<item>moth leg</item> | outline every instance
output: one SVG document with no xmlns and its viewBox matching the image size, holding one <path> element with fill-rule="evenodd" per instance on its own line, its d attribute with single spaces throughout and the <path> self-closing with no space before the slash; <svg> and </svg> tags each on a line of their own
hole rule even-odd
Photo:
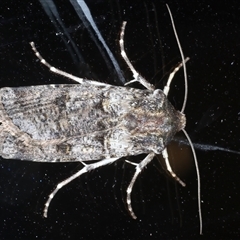
<svg viewBox="0 0 240 240">
<path fill-rule="evenodd" d="M 168 93 L 170 89 L 170 85 L 172 81 L 172 80 L 174 77 L 177 71 L 182 67 L 183 67 L 183 62 L 182 62 L 178 64 L 170 74 L 168 78 L 167 83 L 164 87 L 163 91 L 166 96 L 168 96 Z M 188 57 L 184 60 L 184 64 L 189 60 L 191 59 Z"/>
<path fill-rule="evenodd" d="M 85 79 L 77 77 L 73 75 L 63 71 L 59 69 L 54 67 L 47 62 L 41 55 L 36 48 L 34 42 L 30 42 L 30 44 L 32 48 L 32 49 L 37 57 L 40 61 L 40 62 L 49 68 L 49 70 L 55 73 L 71 79 L 74 81 L 78 82 L 79 83 L 83 83 Z"/>
<path fill-rule="evenodd" d="M 151 162 L 155 155 L 155 153 L 153 152 L 149 154 L 140 162 L 141 163 L 135 164 L 134 163 L 127 161 L 127 162 L 136 166 L 135 174 L 134 174 L 132 179 L 127 189 L 127 196 L 126 200 L 129 212 L 133 219 L 135 219 L 137 218 L 132 208 L 131 201 L 131 194 L 133 186 L 138 176 L 144 168 L 149 162 Z"/>
<path fill-rule="evenodd" d="M 167 170 L 173 178 L 177 181 L 184 187 L 187 185 L 173 172 L 173 171 L 170 164 L 168 157 L 167 149 L 166 148 L 162 151 L 162 155 L 165 161 L 165 162 L 167 169 Z"/>
<path fill-rule="evenodd" d="M 45 60 L 38 51 L 35 46 L 34 42 L 30 42 L 31 47 L 35 54 L 42 64 L 43 64 L 49 68 L 49 70 L 57 74 L 68 78 L 72 80 L 81 84 L 85 82 L 85 83 L 88 82 L 90 84 L 98 86 L 110 86 L 107 84 L 95 81 L 83 79 L 63 71 L 59 69 L 54 67 Z"/>
<path fill-rule="evenodd" d="M 101 160 L 95 163 L 89 164 L 85 164 L 84 162 L 80 162 L 85 166 L 83 168 L 76 173 L 71 176 L 63 181 L 57 184 L 57 186 L 54 190 L 49 196 L 47 201 L 46 201 L 43 213 L 44 217 L 47 218 L 48 210 L 50 204 L 52 200 L 58 191 L 63 187 L 78 177 L 85 173 L 100 167 L 105 165 L 110 164 L 118 160 L 120 158 L 109 158 L 111 159 L 107 159 Z"/>
<path fill-rule="evenodd" d="M 121 54 L 124 60 L 130 69 L 133 75 L 133 78 L 135 78 L 124 85 L 127 85 L 134 82 L 138 82 L 148 89 L 149 90 L 153 90 L 155 89 L 153 85 L 151 84 L 137 72 L 131 63 L 125 51 L 124 44 L 124 35 L 125 27 L 127 22 L 125 20 L 122 25 L 120 36 L 120 38 L 119 42 L 120 46 Z"/>
</svg>

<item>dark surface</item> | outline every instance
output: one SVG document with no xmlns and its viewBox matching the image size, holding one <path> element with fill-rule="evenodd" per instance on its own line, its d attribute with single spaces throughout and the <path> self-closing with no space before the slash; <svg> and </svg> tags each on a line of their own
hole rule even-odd
<svg viewBox="0 0 240 240">
<path fill-rule="evenodd" d="M 125 190 L 131 178 L 134 168 L 120 160 L 117 165 L 107 166 L 79 178 L 61 190 L 54 199 L 50 207 L 49 218 L 42 218 L 43 207 L 48 195 L 58 183 L 82 167 L 78 163 L 64 164 L 49 164 L 0 159 L 0 239 L 186 239 L 199 237 L 199 226 L 197 204 L 197 186 L 195 170 L 189 149 L 185 152 L 183 146 L 170 147 L 170 155 L 178 151 L 173 158 L 180 167 L 176 170 L 187 185 L 184 189 L 164 174 L 156 159 L 143 172 L 135 185 L 132 197 L 133 207 L 139 219 L 133 221 L 125 208 Z M 240 84 L 240 5 L 239 1 L 225 1 L 168 1 L 174 18 L 184 53 L 192 59 L 187 64 L 189 83 L 189 97 L 185 113 L 187 117 L 187 130 L 194 143 L 199 143 L 201 149 L 196 149 L 200 169 L 202 188 L 203 239 L 235 239 L 240 236 L 240 186 L 239 154 L 227 152 L 228 149 L 239 151 L 240 142 L 239 137 L 240 106 L 239 102 Z M 75 75 L 117 85 L 123 85 L 114 74 L 112 65 L 106 66 L 106 60 L 111 61 L 96 48 L 96 43 L 101 46 L 97 38 L 95 44 L 92 37 L 85 29 L 69 1 L 56 1 L 57 10 L 84 60 L 74 61 L 62 40 L 63 32 L 56 29 L 38 1 L 22 3 L 15 1 L 1 1 L 0 19 L 0 87 L 60 83 L 72 83 L 70 80 L 54 75 L 38 62 L 28 42 L 34 41 L 39 51 L 52 65 Z M 120 28 L 123 20 L 127 20 L 125 43 L 128 55 L 136 69 L 159 88 L 163 86 L 170 70 L 181 60 L 168 13 L 163 1 L 148 1 L 138 3 L 134 1 L 86 1 L 94 20 L 107 44 L 118 61 L 126 79 L 130 81 L 131 75 L 120 55 L 118 42 Z M 177 109 L 181 108 L 184 90 L 181 71 L 174 79 L 169 98 Z M 214 146 L 225 151 L 212 151 Z M 145 156 L 139 156 L 134 160 L 138 161 Z M 189 158 L 190 163 L 183 160 Z"/>
</svg>

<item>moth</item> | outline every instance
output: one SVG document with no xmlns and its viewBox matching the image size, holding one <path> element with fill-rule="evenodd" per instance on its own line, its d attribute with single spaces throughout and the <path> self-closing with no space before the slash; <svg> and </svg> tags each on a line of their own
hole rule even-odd
<svg viewBox="0 0 240 240">
<path fill-rule="evenodd" d="M 176 72 L 183 66 L 185 78 L 186 80 L 186 68 L 185 63 L 189 58 L 184 59 L 170 10 L 167 6 L 181 55 L 182 61 L 170 75 L 164 90 L 156 89 L 136 71 L 126 54 L 124 47 L 124 36 L 126 21 L 122 25 L 119 42 L 122 56 L 133 74 L 133 79 L 127 83 L 138 82 L 147 89 L 143 90 L 127 87 L 114 86 L 77 77 L 53 67 L 38 52 L 33 42 L 30 43 L 37 58 L 53 72 L 76 81 L 79 84 L 62 84 L 34 86 L 11 88 L 7 87 L 0 89 L 0 155 L 7 159 L 17 159 L 44 162 L 71 162 L 78 161 L 83 164 L 83 169 L 58 184 L 54 191 L 50 194 L 44 208 L 44 216 L 47 217 L 49 206 L 54 196 L 62 187 L 83 174 L 100 167 L 114 162 L 123 157 L 145 153 L 147 156 L 137 164 L 135 162 L 135 172 L 127 189 L 127 196 L 126 200 L 129 212 L 133 219 L 137 218 L 133 210 L 131 202 L 131 192 L 137 178 L 146 165 L 151 162 L 156 154 L 162 154 L 169 174 L 178 181 L 181 185 L 185 186 L 184 182 L 174 173 L 168 160 L 167 145 L 178 131 L 183 131 L 190 142 L 190 140 L 185 130 L 186 118 L 183 112 L 186 104 L 187 94 L 181 112 L 175 109 L 167 98 L 171 82 Z M 200 195 L 200 180 L 195 153 L 193 149 L 198 179 L 200 234 L 202 230 Z M 95 159 L 95 163 L 87 163 Z"/>
</svg>

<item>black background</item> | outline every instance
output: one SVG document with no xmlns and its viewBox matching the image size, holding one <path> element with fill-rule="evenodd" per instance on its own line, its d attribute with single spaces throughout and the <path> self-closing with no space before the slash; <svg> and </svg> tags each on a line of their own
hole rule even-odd
<svg viewBox="0 0 240 240">
<path fill-rule="evenodd" d="M 235 239 L 240 236 L 240 217 L 239 136 L 240 106 L 239 102 L 240 82 L 240 1 L 206 1 L 167 1 L 171 9 L 184 53 L 190 60 L 187 64 L 189 87 L 189 96 L 186 109 L 187 123 L 186 128 L 193 142 L 201 145 L 196 147 L 201 177 L 203 228 L 203 236 L 199 236 L 199 225 L 197 203 L 197 183 L 194 165 L 189 148 L 182 145 L 169 146 L 169 153 L 174 161 L 175 170 L 186 183 L 186 187 L 182 188 L 164 173 L 156 159 L 143 171 L 136 184 L 132 196 L 132 204 L 138 219 L 132 220 L 125 207 L 125 191 L 135 168 L 121 160 L 116 164 L 101 168 L 83 176 L 61 189 L 50 205 L 49 216 L 46 220 L 42 216 L 42 210 L 47 197 L 57 184 L 81 168 L 81 164 L 76 163 L 62 164 L 41 163 L 0 159 L 0 239 L 186 239 L 191 237 L 206 239 Z M 39 63 L 32 51 L 29 42 L 34 41 L 39 51 L 52 65 L 75 75 L 116 85 L 122 85 L 121 81 L 117 78 L 109 59 L 104 51 L 100 52 L 96 45 L 102 46 L 95 34 L 96 42 L 78 17 L 75 10 L 69 1 L 54 1 L 60 17 L 84 59 L 80 61 L 73 57 L 62 40 L 65 36 L 63 31 L 55 28 L 39 1 L 1 1 L 0 13 L 0 87 L 63 83 L 72 83 L 71 81 L 55 75 Z M 163 87 L 169 73 L 181 59 L 172 28 L 169 15 L 164 1 L 114 1 L 86 1 L 95 22 L 108 46 L 118 62 L 127 81 L 131 79 L 131 75 L 120 55 L 118 40 L 120 28 L 123 20 L 127 20 L 125 39 L 126 51 L 133 64 L 140 73 L 159 88 Z M 177 109 L 181 108 L 184 92 L 182 71 L 173 80 L 169 98 Z M 144 156 L 138 156 L 135 160 L 140 161 Z M 51 1 L 45 1 L 47 6 L 51 5 Z M 222 149 L 213 151 L 215 146 Z M 227 151 L 233 149 L 236 153 Z M 181 134 L 178 138 L 184 138 Z"/>
</svg>

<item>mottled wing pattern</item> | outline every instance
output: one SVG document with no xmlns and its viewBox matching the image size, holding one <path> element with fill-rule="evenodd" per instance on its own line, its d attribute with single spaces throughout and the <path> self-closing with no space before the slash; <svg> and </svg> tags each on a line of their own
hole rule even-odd
<svg viewBox="0 0 240 240">
<path fill-rule="evenodd" d="M 53 85 L 47 85 L 13 88 L 2 88 L 0 91 L 1 103 L 0 107 L 1 123 L 1 127 L 0 154 L 5 158 L 13 158 L 37 161 L 59 161 L 96 160 L 151 152 L 149 151 L 161 152 L 166 141 L 174 134 L 171 130 L 174 117 L 178 116 L 173 108 L 167 100 L 164 94 L 159 90 L 155 92 L 123 87 L 115 87 L 110 85 L 96 86 L 87 83 L 85 84 Z"/>
</svg>

